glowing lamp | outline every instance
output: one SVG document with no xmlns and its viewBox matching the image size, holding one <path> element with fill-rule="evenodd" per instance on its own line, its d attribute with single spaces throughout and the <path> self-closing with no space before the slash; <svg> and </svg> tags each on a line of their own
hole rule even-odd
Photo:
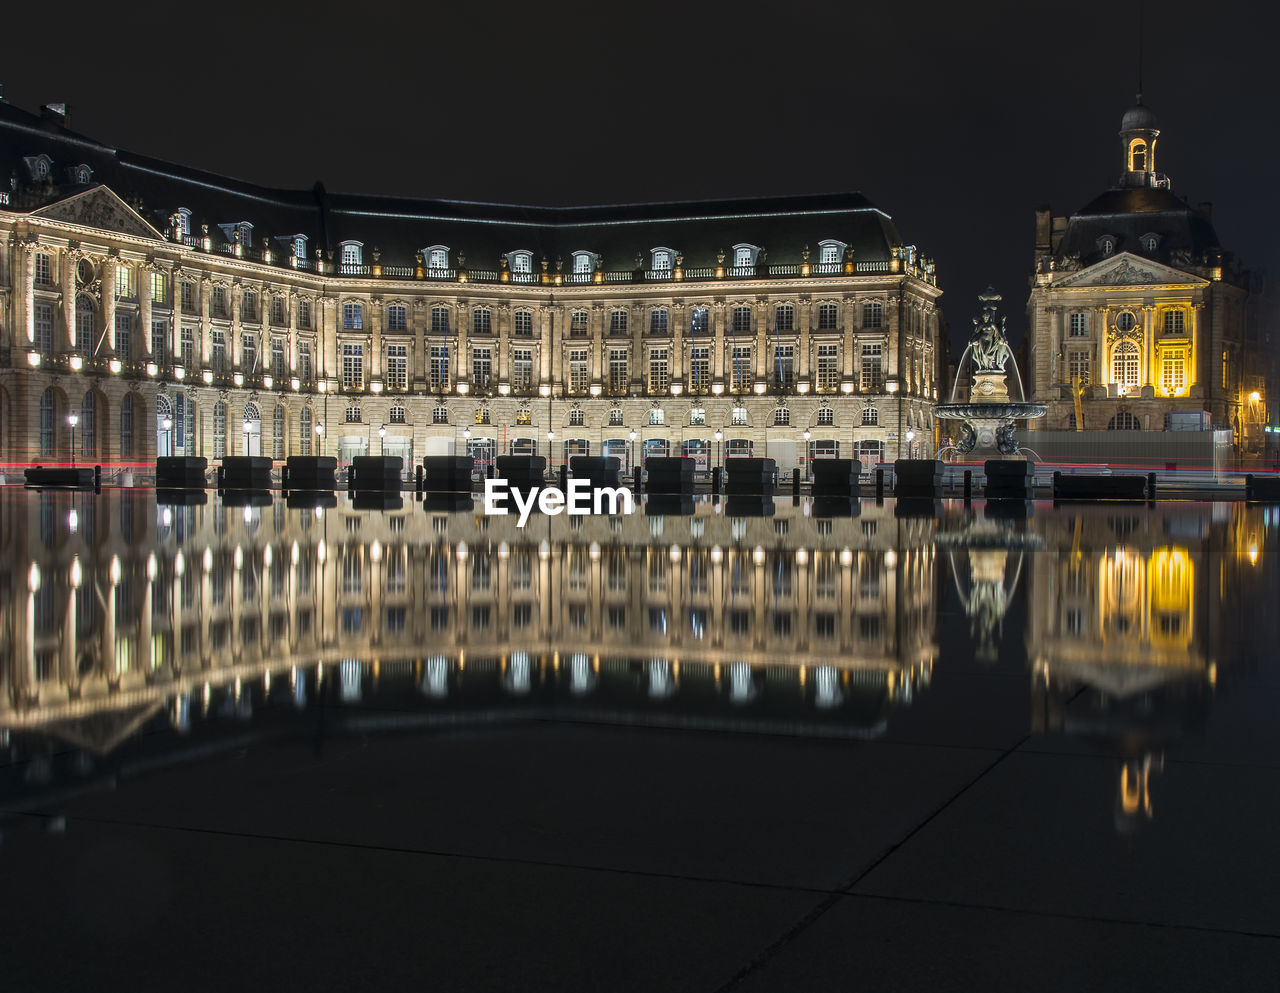
<svg viewBox="0 0 1280 993">
<path fill-rule="evenodd" d="M 146 367 L 147 376 L 154 377 L 158 374 L 158 367 L 156 363 L 152 362 L 147 364 Z"/>
<path fill-rule="evenodd" d="M 78 355 L 74 355 L 70 357 L 69 364 L 72 371 L 79 372 L 83 366 L 83 359 Z"/>
<path fill-rule="evenodd" d="M 118 358 L 114 358 L 109 361 L 109 369 L 112 374 L 120 374 L 122 367 L 122 362 Z"/>
</svg>

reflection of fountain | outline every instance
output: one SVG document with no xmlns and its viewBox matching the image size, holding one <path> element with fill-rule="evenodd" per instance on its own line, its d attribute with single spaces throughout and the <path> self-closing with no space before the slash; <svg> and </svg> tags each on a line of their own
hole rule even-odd
<svg viewBox="0 0 1280 993">
<path fill-rule="evenodd" d="M 938 419 L 963 421 L 963 433 L 959 440 L 942 451 L 966 456 L 975 451 L 1011 456 L 1034 453 L 1020 447 L 1015 437 L 1016 422 L 1045 416 L 1046 405 L 1027 402 L 1023 385 L 1006 336 L 1004 317 L 996 326 L 994 318 L 1001 295 L 990 287 L 978 297 L 983 306 L 981 319 L 973 318 L 974 331 L 960 359 L 950 401 L 934 408 Z M 956 392 L 967 358 L 972 358 L 974 368 L 968 403 L 956 403 Z M 1020 395 L 1020 401 L 1012 401 L 1009 396 L 1006 366 L 1012 367 Z"/>
</svg>

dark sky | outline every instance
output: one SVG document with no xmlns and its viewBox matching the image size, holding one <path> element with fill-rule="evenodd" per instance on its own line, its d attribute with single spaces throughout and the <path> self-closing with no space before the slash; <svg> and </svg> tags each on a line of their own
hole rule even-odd
<svg viewBox="0 0 1280 993">
<path fill-rule="evenodd" d="M 71 103 L 74 128 L 110 144 L 270 185 L 308 187 L 319 177 L 332 190 L 555 204 L 860 190 L 894 217 L 903 236 L 937 259 L 948 319 L 966 329 L 976 294 L 990 281 L 1005 294 L 1011 331 L 1022 331 L 1036 204 L 1069 213 L 1115 182 L 1120 172 L 1118 123 L 1136 88 L 1138 3 L 777 4 L 771 17 L 732 4 L 594 3 L 348 3 L 337 9 L 307 2 L 188 5 L 170 2 L 72 8 L 20 4 L 7 11 L 0 75 L 6 99 L 30 110 L 55 100 Z M 1146 3 L 1145 92 L 1163 130 L 1156 164 L 1193 203 L 1212 199 L 1222 244 L 1253 266 L 1280 273 L 1276 236 L 1278 138 L 1275 28 L 1261 3 Z"/>
</svg>

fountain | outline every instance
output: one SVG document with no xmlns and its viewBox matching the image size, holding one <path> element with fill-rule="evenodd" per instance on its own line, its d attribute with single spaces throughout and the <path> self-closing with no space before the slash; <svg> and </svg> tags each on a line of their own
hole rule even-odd
<svg viewBox="0 0 1280 993">
<path fill-rule="evenodd" d="M 995 315 L 1002 297 L 990 286 L 979 297 L 982 307 L 982 317 L 973 319 L 974 330 L 957 366 L 957 375 L 949 402 L 935 407 L 935 415 L 938 419 L 963 421 L 964 432 L 959 440 L 939 451 L 939 457 L 989 453 L 995 458 L 1011 458 L 1021 455 L 1035 456 L 1034 452 L 1019 445 L 1015 436 L 1016 422 L 1045 416 L 1045 404 L 1028 402 L 1018 368 L 1007 340 L 1004 317 L 996 324 Z M 971 358 L 974 366 L 969 402 L 956 403 L 956 393 L 966 360 Z M 1006 367 L 1011 365 L 1021 398 L 1017 401 L 1010 400 Z"/>
</svg>

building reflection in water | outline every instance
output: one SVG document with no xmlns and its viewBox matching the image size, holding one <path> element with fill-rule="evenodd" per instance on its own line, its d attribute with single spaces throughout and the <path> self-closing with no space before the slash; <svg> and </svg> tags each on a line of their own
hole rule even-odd
<svg viewBox="0 0 1280 993">
<path fill-rule="evenodd" d="M 865 737 L 883 732 L 888 714 L 928 683 L 936 652 L 933 520 L 899 521 L 884 507 L 842 520 L 813 518 L 807 506 L 781 507 L 774 518 L 733 518 L 706 503 L 691 517 L 537 518 L 524 530 L 506 518 L 426 511 L 413 501 L 392 514 L 284 507 L 159 506 L 142 491 L 31 494 L 4 490 L 2 549 L 7 568 L 0 631 L 0 727 L 49 750 L 68 744 L 100 757 L 162 717 L 181 733 L 212 718 L 250 719 L 268 700 L 303 709 L 320 699 L 350 706 L 410 689 L 424 708 L 444 700 L 451 707 L 589 705 L 597 719 L 687 721 Z"/>
<path fill-rule="evenodd" d="M 1276 644 L 1275 576 L 1262 568 L 1278 524 L 1276 511 L 1230 505 L 1116 509 L 1039 509 L 1029 520 L 992 522 L 950 507 L 941 520 L 902 518 L 867 501 L 857 517 L 818 518 L 809 503 L 778 506 L 774 517 L 737 518 L 706 502 L 691 517 L 535 518 L 523 531 L 507 518 L 429 511 L 411 501 L 394 513 L 284 507 L 158 506 L 146 491 L 31 494 L 12 488 L 0 492 L 0 736 L 20 759 L 0 793 L 46 785 L 109 763 L 120 747 L 141 748 L 139 732 L 167 725 L 216 749 L 219 735 L 301 733 L 290 714 L 325 707 L 327 733 L 391 731 L 513 716 L 572 715 L 585 720 L 864 738 L 877 736 L 961 645 L 937 645 L 941 601 L 951 588 L 967 614 L 978 659 L 995 665 L 997 647 L 1025 654 L 1033 693 L 1032 731 L 1086 738 L 1118 756 L 1116 822 L 1125 831 L 1153 816 L 1152 786 L 1167 748 L 1204 724 L 1215 693 L 1261 644 Z"/>
<path fill-rule="evenodd" d="M 1154 816 L 1153 779 L 1164 767 L 1165 749 L 1202 730 L 1222 681 L 1239 675 L 1262 645 L 1277 643 L 1275 571 L 1260 568 L 1263 549 L 1274 545 L 1279 516 L 1276 509 L 1220 504 L 1169 506 L 1152 511 L 1091 507 L 1044 515 L 1037 523 L 1047 549 L 1033 557 L 1027 583 L 1028 613 L 1026 647 L 1032 682 L 1032 732 L 1063 734 L 1090 741 L 1117 756 L 1115 823 L 1120 832 L 1132 832 Z"/>
</svg>

